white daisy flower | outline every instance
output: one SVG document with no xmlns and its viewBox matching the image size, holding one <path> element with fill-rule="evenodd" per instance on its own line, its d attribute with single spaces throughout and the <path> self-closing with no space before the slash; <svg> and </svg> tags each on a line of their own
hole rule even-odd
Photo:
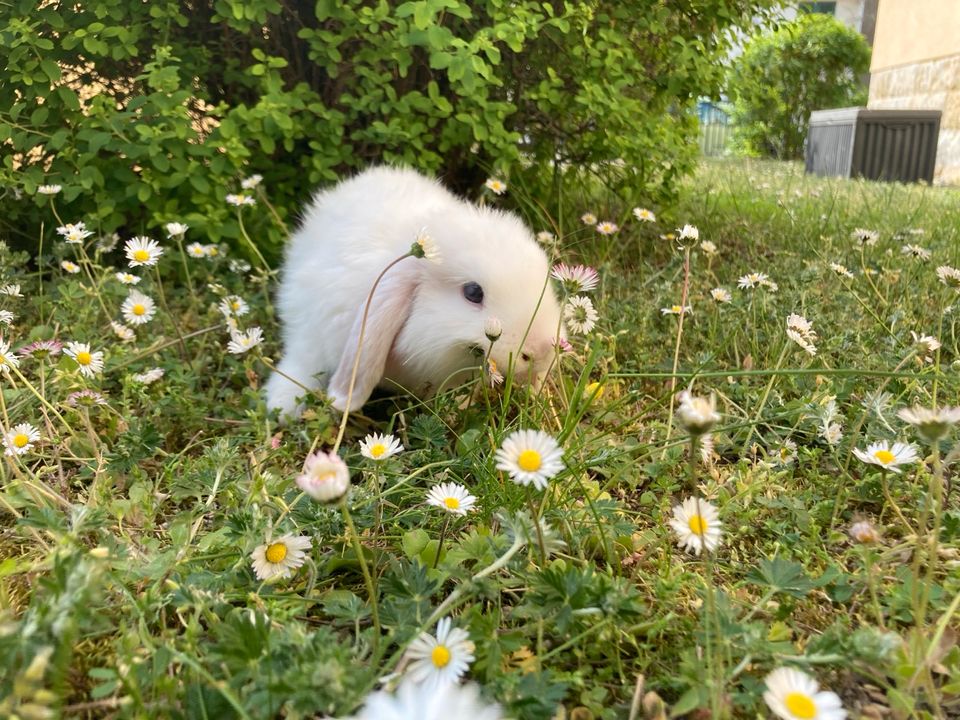
<svg viewBox="0 0 960 720">
<path fill-rule="evenodd" d="M 876 244 L 879 238 L 879 232 L 861 228 L 857 228 L 852 231 L 851 236 L 856 242 L 862 246 L 872 246 Z"/>
<path fill-rule="evenodd" d="M 836 263 L 832 262 L 828 265 L 832 271 L 838 275 L 850 279 L 854 279 L 853 273 L 843 265 Z"/>
<path fill-rule="evenodd" d="M 936 272 L 937 276 L 940 282 L 947 286 L 960 291 L 960 270 L 946 265 L 937 267 Z"/>
<path fill-rule="evenodd" d="M 204 245 L 198 242 L 194 242 L 187 245 L 185 248 L 186 253 L 192 257 L 197 258 L 205 258 L 207 255 Z"/>
<path fill-rule="evenodd" d="M 436 636 L 424 632 L 408 646 L 405 657 L 410 662 L 406 673 L 412 681 L 426 685 L 435 689 L 447 685 L 456 685 L 474 659 L 474 644 L 465 630 L 453 627 L 450 618 L 442 618 L 437 624 Z"/>
<path fill-rule="evenodd" d="M 163 250 L 156 241 L 144 236 L 136 236 L 126 242 L 124 247 L 125 253 L 131 267 L 146 266 L 152 266 L 157 264 L 159 257 L 163 254 Z"/>
<path fill-rule="evenodd" d="M 772 712 L 783 720 L 844 720 L 847 715 L 838 696 L 831 691 L 820 691 L 816 680 L 799 670 L 784 667 L 776 669 L 765 677 L 766 690 L 763 695 L 764 700 Z"/>
<path fill-rule="evenodd" d="M 771 280 L 766 273 L 760 273 L 754 272 L 741 276 L 738 280 L 738 287 L 742 289 L 752 289 L 756 287 L 766 287 L 775 293 L 778 289 L 778 284 Z"/>
<path fill-rule="evenodd" d="M 710 291 L 712 299 L 718 303 L 728 303 L 732 302 L 732 296 L 730 292 L 723 288 L 715 288 Z"/>
<path fill-rule="evenodd" d="M 701 435 L 709 432 L 722 418 L 716 410 L 716 397 L 712 394 L 706 397 L 702 396 L 695 396 L 688 391 L 681 391 L 680 396 L 680 404 L 677 409 L 677 419 L 683 429 L 692 435 Z"/>
<path fill-rule="evenodd" d="M 33 444 L 39 441 L 41 436 L 37 428 L 28 423 L 22 423 L 5 432 L 3 441 L 6 456 L 22 455 L 28 452 L 33 448 Z"/>
<path fill-rule="evenodd" d="M 223 298 L 218 307 L 221 313 L 226 317 L 240 317 L 249 313 L 249 305 L 244 299 L 236 295 L 230 295 Z"/>
<path fill-rule="evenodd" d="M 818 433 L 829 445 L 834 446 L 838 445 L 843 438 L 842 427 L 838 422 L 824 424 L 818 432 Z"/>
<path fill-rule="evenodd" d="M 921 261 L 926 261 L 930 259 L 932 254 L 929 250 L 914 244 L 905 244 L 901 249 L 901 254 L 905 255 L 909 255 Z"/>
<path fill-rule="evenodd" d="M 563 451 L 552 436 L 541 430 L 516 430 L 506 438 L 495 454 L 497 470 L 507 471 L 513 482 L 526 486 L 532 485 L 539 490 L 546 489 L 549 480 L 565 468 L 562 458 Z"/>
<path fill-rule="evenodd" d="M 770 455 L 773 465 L 780 465 L 784 466 L 792 464 L 797 457 L 797 446 L 795 442 L 787 438 L 778 449 Z"/>
<path fill-rule="evenodd" d="M 689 552 L 699 555 L 704 548 L 711 552 L 715 551 L 720 544 L 721 534 L 721 525 L 716 507 L 706 500 L 696 497 L 690 497 L 673 508 L 673 518 L 668 522 L 678 535 L 678 545 Z"/>
<path fill-rule="evenodd" d="M 49 185 L 41 185 L 36 189 L 37 194 L 50 196 L 55 195 L 61 192 L 62 186 L 58 184 L 51 184 Z"/>
<path fill-rule="evenodd" d="M 436 687 L 406 679 L 394 694 L 382 690 L 368 695 L 361 711 L 350 720 L 505 720 L 499 705 L 485 703 L 480 696 L 480 690 L 476 684 L 470 683 L 464 685 L 450 684 Z"/>
<path fill-rule="evenodd" d="M 579 334 L 587 334 L 593 329 L 598 318 L 598 314 L 594 308 L 593 304 L 589 297 L 581 295 L 577 295 L 568 299 L 564 306 L 563 315 L 570 331 Z"/>
<path fill-rule="evenodd" d="M 64 347 L 64 353 L 75 360 L 82 375 L 86 377 L 92 377 L 102 371 L 104 366 L 104 353 L 101 351 L 92 352 L 89 343 L 69 342 Z"/>
<path fill-rule="evenodd" d="M 699 232 L 698 228 L 689 224 L 685 224 L 683 227 L 677 230 L 677 239 L 680 241 L 693 241 L 695 242 L 699 240 Z"/>
<path fill-rule="evenodd" d="M 679 315 L 692 313 L 692 306 L 688 306 L 674 305 L 667 308 L 661 308 L 660 310 L 663 315 Z"/>
<path fill-rule="evenodd" d="M 494 342 L 499 339 L 502 333 L 502 322 L 496 317 L 490 316 L 486 318 L 484 325 L 484 334 L 490 342 Z"/>
<path fill-rule="evenodd" d="M 464 486 L 459 484 L 450 482 L 437 484 L 429 490 L 426 500 L 428 504 L 442 509 L 454 515 L 465 516 L 475 505 L 476 497 L 470 494 Z"/>
<path fill-rule="evenodd" d="M 546 245 L 552 245 L 556 240 L 556 236 L 552 232 L 546 231 L 541 231 L 536 234 L 536 240 L 540 243 Z"/>
<path fill-rule="evenodd" d="M 581 215 L 580 219 L 583 224 L 588 225 L 597 225 L 598 220 L 596 215 L 588 212 Z"/>
<path fill-rule="evenodd" d="M 596 228 L 597 232 L 603 235 L 611 235 L 616 233 L 619 229 L 618 225 L 610 221 L 602 221 L 596 224 Z"/>
<path fill-rule="evenodd" d="M 62 269 L 68 273 L 73 274 L 78 274 L 81 270 L 80 266 L 73 262 L 69 260 L 63 260 L 60 265 Z"/>
<path fill-rule="evenodd" d="M 857 458 L 866 463 L 877 465 L 884 469 L 899 473 L 898 466 L 913 463 L 918 460 L 917 448 L 912 444 L 896 442 L 891 446 L 888 442 L 880 441 L 868 445 L 866 451 L 854 447 L 853 451 Z"/>
<path fill-rule="evenodd" d="M 569 266 L 564 263 L 558 263 L 551 269 L 551 276 L 562 283 L 567 292 L 572 293 L 588 292 L 596 288 L 599 281 L 597 271 L 591 267 L 583 265 Z"/>
<path fill-rule="evenodd" d="M 492 177 L 487 179 L 484 185 L 485 187 L 498 196 L 504 194 L 507 189 L 507 185 L 502 180 Z"/>
<path fill-rule="evenodd" d="M 4 324 L 10 326 L 13 322 L 15 320 L 15 316 L 13 312 L 6 310 L 0 310 L 0 324 Z"/>
<path fill-rule="evenodd" d="M 256 204 L 255 200 L 252 196 L 241 193 L 239 194 L 227 194 L 225 200 L 230 205 L 238 207 L 247 206 L 252 206 Z"/>
<path fill-rule="evenodd" d="M 165 371 L 162 368 L 156 367 L 142 373 L 134 374 L 131 378 L 136 382 L 145 385 L 149 385 L 161 379 L 165 375 Z"/>
<path fill-rule="evenodd" d="M 103 253 L 111 252 L 117 245 L 119 243 L 120 237 L 118 233 L 114 232 L 108 235 L 100 236 L 97 241 L 95 246 L 97 250 Z"/>
<path fill-rule="evenodd" d="M 65 401 L 68 406 L 73 407 L 94 407 L 108 404 L 106 398 L 100 393 L 85 388 L 84 390 L 72 392 L 67 397 Z"/>
<path fill-rule="evenodd" d="M 65 225 L 56 228 L 56 232 L 62 236 L 67 244 L 82 244 L 83 240 L 95 233 L 86 229 L 84 221 L 73 224 L 69 223 Z"/>
<path fill-rule="evenodd" d="M 204 256 L 208 258 L 213 258 L 218 257 L 221 253 L 221 247 L 216 244 L 207 244 L 203 246 Z"/>
<path fill-rule="evenodd" d="M 121 283 L 127 285 L 134 285 L 138 284 L 141 280 L 141 278 L 131 273 L 123 272 L 117 272 L 115 275 L 116 279 Z"/>
<path fill-rule="evenodd" d="M 644 222 L 656 222 L 656 215 L 648 209 L 637 207 L 632 211 L 637 220 Z"/>
<path fill-rule="evenodd" d="M 148 296 L 134 289 L 124 301 L 121 306 L 121 312 L 125 320 L 132 325 L 141 325 L 150 321 L 156 313 L 156 306 L 154 301 Z"/>
<path fill-rule="evenodd" d="M 924 335 L 911 331 L 913 342 L 916 347 L 918 355 L 925 357 L 928 361 L 932 361 L 932 355 L 942 346 L 938 339 L 932 336 Z"/>
<path fill-rule="evenodd" d="M 397 438 L 392 435 L 376 434 L 368 434 L 360 444 L 361 454 L 365 457 L 377 461 L 383 461 L 403 451 L 403 447 Z"/>
<path fill-rule="evenodd" d="M 916 427 L 922 436 L 928 440 L 934 442 L 946 436 L 949 432 L 951 427 L 960 422 L 960 407 L 947 407 L 930 409 L 922 406 L 916 406 L 909 408 L 902 408 L 897 414 L 900 419 Z"/>
<path fill-rule="evenodd" d="M 21 286 L 18 284 L 7 284 L 0 287 L 0 294 L 5 295 L 12 297 L 23 297 L 21 290 Z"/>
<path fill-rule="evenodd" d="M 813 357 L 818 353 L 815 344 L 818 336 L 812 328 L 812 323 L 804 317 L 794 313 L 788 316 L 786 323 L 786 332 L 787 336 L 805 351 Z"/>
<path fill-rule="evenodd" d="M 415 257 L 424 259 L 435 262 L 441 262 L 439 250 L 433 238 L 427 233 L 425 229 L 422 229 L 415 239 L 410 251 Z"/>
<path fill-rule="evenodd" d="M 280 538 L 257 547 L 251 554 L 253 569 L 257 578 L 262 581 L 268 581 L 292 576 L 294 570 L 300 567 L 306 562 L 307 552 L 311 547 L 312 543 L 310 537 L 287 534 Z"/>
<path fill-rule="evenodd" d="M 168 238 L 180 237 L 184 236 L 189 227 L 188 225 L 177 222 L 166 223 L 165 227 Z"/>
<path fill-rule="evenodd" d="M 111 320 L 111 326 L 116 336 L 124 342 L 133 342 L 136 338 L 135 332 L 130 328 L 120 323 Z"/>
<path fill-rule="evenodd" d="M 330 502 L 338 499 L 346 493 L 350 485 L 349 471 L 345 463 L 338 455 L 318 451 L 306 458 L 302 472 L 295 480 L 300 489 L 313 499 L 320 502 Z"/>
<path fill-rule="evenodd" d="M 249 272 L 252 266 L 247 261 L 240 259 L 234 258 L 229 260 L 228 267 L 231 273 L 238 274 L 243 274 Z"/>
<path fill-rule="evenodd" d="M 879 542 L 881 538 L 880 533 L 870 521 L 864 520 L 855 522 L 851 525 L 848 532 L 852 540 L 861 544 L 875 544 Z"/>
<path fill-rule="evenodd" d="M 707 257 L 711 257 L 717 254 L 717 247 L 712 241 L 706 240 L 701 242 L 699 247 Z"/>
<path fill-rule="evenodd" d="M 242 180 L 240 184 L 242 189 L 249 190 L 254 189 L 260 185 L 263 179 L 262 175 L 258 174 L 254 174 Z"/>
<path fill-rule="evenodd" d="M 227 348 L 228 352 L 239 355 L 245 353 L 260 344 L 263 338 L 263 330 L 259 327 L 253 327 L 243 332 L 235 331 L 231 331 L 231 339 L 228 343 Z"/>
</svg>

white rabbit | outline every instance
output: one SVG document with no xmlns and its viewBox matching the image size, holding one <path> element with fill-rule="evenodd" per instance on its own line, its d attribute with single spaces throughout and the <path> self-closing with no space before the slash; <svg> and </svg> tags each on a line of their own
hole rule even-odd
<svg viewBox="0 0 960 720">
<path fill-rule="evenodd" d="M 439 252 L 439 261 L 409 256 L 390 269 L 380 283 L 370 306 L 350 410 L 361 408 L 377 384 L 426 396 L 466 380 L 481 363 L 475 351 L 490 346 L 483 327 L 489 317 L 500 319 L 503 330 L 490 355 L 501 370 L 513 364 L 515 376 L 538 384 L 552 361 L 558 331 L 563 337 L 560 308 L 548 279 L 549 261 L 521 220 L 512 214 L 474 205 L 457 198 L 438 183 L 410 169 L 377 166 L 318 194 L 306 211 L 302 225 L 289 242 L 278 295 L 278 313 L 283 323 L 284 355 L 266 386 L 267 404 L 285 416 L 299 416 L 298 398 L 323 385 L 334 407 L 344 411 L 365 302 L 378 274 L 392 261 L 407 252 L 422 231 L 433 240 Z"/>
</svg>

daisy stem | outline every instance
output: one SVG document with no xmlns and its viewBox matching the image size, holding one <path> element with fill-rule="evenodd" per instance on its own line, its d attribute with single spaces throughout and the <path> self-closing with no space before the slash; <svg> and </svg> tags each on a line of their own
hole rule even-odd
<svg viewBox="0 0 960 720">
<path fill-rule="evenodd" d="M 888 506 L 897 516 L 909 533 L 915 534 L 914 529 L 903 515 L 899 507 L 895 502 L 890 492 L 888 480 L 888 474 L 886 469 L 881 469 L 881 482 L 883 494 Z"/>
<path fill-rule="evenodd" d="M 184 238 L 183 234 L 175 236 L 185 275 L 189 292 L 191 296 L 195 296 L 195 292 L 185 250 L 183 246 L 183 242 Z"/>
<path fill-rule="evenodd" d="M 91 285 L 91 289 L 97 299 L 106 318 L 110 319 L 110 313 L 105 304 L 100 294 L 99 289 L 92 272 L 92 264 L 82 243 L 79 245 L 80 263 Z"/>
<path fill-rule="evenodd" d="M 861 243 L 860 251 L 861 268 L 864 276 L 867 280 L 869 285 L 880 302 L 881 306 L 885 306 L 887 303 L 886 299 L 882 296 L 872 278 L 870 273 L 867 270 L 865 262 L 865 247 Z"/>
<path fill-rule="evenodd" d="M 374 631 L 372 642 L 373 652 L 377 654 L 381 633 L 375 585 L 364 554 L 362 545 L 348 506 L 347 494 L 341 502 L 341 508 L 344 519 L 348 527 L 351 541 L 358 558 L 366 587 L 370 604 Z"/>
<path fill-rule="evenodd" d="M 159 263 L 153 265 L 155 271 L 156 285 L 161 304 L 165 312 L 169 317 L 177 337 L 182 359 L 185 361 L 192 371 L 195 371 L 191 361 L 187 353 L 185 342 L 177 321 L 167 304 L 159 271 Z"/>
<path fill-rule="evenodd" d="M 76 435 L 76 433 L 65 419 L 53 405 L 46 400 L 20 371 L 18 368 L 11 366 L 12 369 L 24 386 L 40 401 L 42 405 L 53 413 L 63 425 L 70 435 Z"/>
<path fill-rule="evenodd" d="M 259 198 L 267 208 L 275 221 L 284 233 L 288 235 L 288 231 L 287 227 L 273 206 L 269 201 L 261 186 L 257 186 L 257 194 Z"/>
<path fill-rule="evenodd" d="M 684 258 L 684 275 L 680 305 L 681 311 L 678 317 L 678 322 L 672 369 L 672 375 L 670 381 L 670 399 L 666 438 L 663 443 L 669 443 L 672 431 L 676 397 L 676 391 L 677 373 L 679 362 L 679 357 L 685 317 L 686 313 L 682 310 L 686 308 L 689 289 L 690 271 L 690 248 L 686 247 Z M 667 449 L 663 449 L 663 457 L 666 456 Z"/>
<path fill-rule="evenodd" d="M 264 270 L 269 273 L 271 269 L 269 265 L 257 247 L 248 234 L 245 228 L 242 217 L 242 208 L 238 207 L 237 214 L 240 231 L 244 239 L 255 254 Z"/>
<path fill-rule="evenodd" d="M 533 498 L 532 491 L 527 485 L 527 498 L 531 512 L 531 516 L 536 532 L 541 558 L 542 567 L 546 565 L 547 554 L 541 526 L 539 520 L 539 515 Z"/>
<path fill-rule="evenodd" d="M 450 519 L 448 515 L 445 520 L 439 537 L 437 551 L 432 567 L 435 569 L 438 565 L 445 537 L 449 524 Z"/>
<path fill-rule="evenodd" d="M 374 295 L 379 284 L 389 270 L 407 257 L 411 257 L 413 253 L 407 252 L 389 263 L 380 273 L 375 280 L 365 302 L 357 343 L 356 351 L 349 384 L 345 406 L 338 432 L 331 453 L 337 454 L 345 432 L 360 360 L 365 331 L 370 309 Z"/>
<path fill-rule="evenodd" d="M 937 444 L 933 442 L 933 469 L 928 486 L 928 491 L 925 505 L 929 505 L 932 498 L 933 508 L 933 527 L 929 534 L 926 564 L 926 581 L 919 584 L 919 567 L 916 558 L 921 554 L 915 551 L 915 559 L 914 568 L 918 573 L 914 580 L 914 584 L 920 586 L 919 608 L 916 615 L 915 622 L 922 627 L 925 619 L 930 590 L 934 585 L 934 577 L 938 564 L 938 544 L 942 518 L 943 502 L 943 466 Z M 926 533 L 926 510 L 923 523 L 919 529 L 921 533 Z"/>
<path fill-rule="evenodd" d="M 769 381 L 752 420 L 747 431 L 747 435 L 741 450 L 741 456 L 746 455 L 754 431 L 767 402 L 774 383 L 778 375 L 774 373 L 770 377 Z M 779 369 L 788 352 L 790 340 L 788 340 L 784 345 L 780 355 L 775 366 L 775 371 Z"/>
<path fill-rule="evenodd" d="M 111 366 L 110 371 L 115 371 L 132 364 L 174 345 L 180 344 L 183 340 L 190 339 L 211 332 L 220 328 L 219 324 L 191 332 L 177 339 L 166 341 L 128 358 L 125 360 Z"/>
</svg>

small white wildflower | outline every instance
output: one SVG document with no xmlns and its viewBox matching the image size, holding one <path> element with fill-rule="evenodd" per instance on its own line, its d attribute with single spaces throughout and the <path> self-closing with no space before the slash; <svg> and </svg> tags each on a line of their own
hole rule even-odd
<svg viewBox="0 0 960 720">
<path fill-rule="evenodd" d="M 587 334 L 593 329 L 599 316 L 594 307 L 589 297 L 582 295 L 570 297 L 564 306 L 564 318 L 570 331 L 579 334 Z"/>
<path fill-rule="evenodd" d="M 227 348 L 228 352 L 235 354 L 243 354 L 260 344 L 263 338 L 263 330 L 259 327 L 253 327 L 243 332 L 235 331 L 231 332 L 231 339 L 228 343 Z"/>
<path fill-rule="evenodd" d="M 156 367 L 142 373 L 134 374 L 132 377 L 133 380 L 144 385 L 149 385 L 161 379 L 165 375 L 165 371 L 162 368 Z"/>
<path fill-rule="evenodd" d="M 166 223 L 165 227 L 168 238 L 183 237 L 189 228 L 189 226 L 185 224 L 177 222 Z"/>
<path fill-rule="evenodd" d="M 240 184 L 242 189 L 246 190 L 250 190 L 254 189 L 260 185 L 263 179 L 262 175 L 258 174 L 254 174 L 242 180 Z"/>
<path fill-rule="evenodd" d="M 239 194 L 227 194 L 225 200 L 228 204 L 236 207 L 251 206 L 255 205 L 256 201 L 252 196 L 241 193 Z"/>
<path fill-rule="evenodd" d="M 150 321 L 156 313 L 156 306 L 153 299 L 137 290 L 133 290 L 124 301 L 121 307 L 121 312 L 125 320 L 132 325 L 141 325 Z"/>
<path fill-rule="evenodd" d="M 36 189 L 37 194 L 51 196 L 55 195 L 61 192 L 62 186 L 58 184 L 51 184 L 49 185 L 41 185 Z"/>
<path fill-rule="evenodd" d="M 507 189 L 507 185 L 502 180 L 492 177 L 487 179 L 484 186 L 496 195 L 503 195 Z"/>
<path fill-rule="evenodd" d="M 638 221 L 645 222 L 656 222 L 656 215 L 651 211 L 645 208 L 635 207 L 632 212 Z"/>
<path fill-rule="evenodd" d="M 728 303 L 732 302 L 732 296 L 730 292 L 723 288 L 715 288 L 710 291 L 712 299 L 718 303 Z"/>
</svg>

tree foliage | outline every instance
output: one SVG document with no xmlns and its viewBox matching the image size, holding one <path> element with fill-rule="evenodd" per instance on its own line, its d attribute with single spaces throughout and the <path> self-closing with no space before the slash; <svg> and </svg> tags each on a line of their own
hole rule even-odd
<svg viewBox="0 0 960 720">
<path fill-rule="evenodd" d="M 692 167 L 694 124 L 687 110 L 691 99 L 716 87 L 721 79 L 716 61 L 725 50 L 725 29 L 745 23 L 774 0 L 608 0 L 576 1 L 346 0 L 199 0 L 195 2 L 98 0 L 77 4 L 13 1 L 0 8 L 0 135 L 2 214 L 8 232 L 29 243 L 41 217 L 35 191 L 42 182 L 63 184 L 59 210 L 102 231 L 143 232 L 171 219 L 188 223 L 214 240 L 238 238 L 238 221 L 223 200 L 243 176 L 260 172 L 281 217 L 290 215 L 315 187 L 372 162 L 402 162 L 439 174 L 460 191 L 476 189 L 490 171 L 508 172 L 542 200 L 551 197 L 549 181 L 557 167 L 596 173 L 614 189 L 655 199 L 670 195 L 679 176 Z M 264 220 L 250 228 L 268 249 L 282 241 L 281 225 Z"/>
<path fill-rule="evenodd" d="M 864 91 L 859 77 L 869 69 L 870 49 L 864 37 L 827 14 L 804 14 L 773 32 L 754 36 L 732 67 L 727 87 L 733 101 L 738 143 L 749 153 L 785 158 L 801 158 L 810 114 L 814 110 L 848 106 L 863 102 Z"/>
</svg>

